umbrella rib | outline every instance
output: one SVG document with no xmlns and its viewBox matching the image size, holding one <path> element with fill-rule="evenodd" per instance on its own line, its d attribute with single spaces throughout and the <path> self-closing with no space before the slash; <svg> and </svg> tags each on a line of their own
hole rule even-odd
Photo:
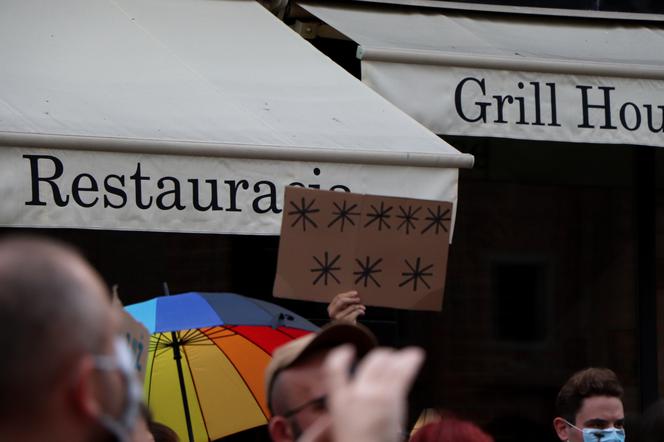
<svg viewBox="0 0 664 442">
<path fill-rule="evenodd" d="M 263 410 L 260 402 L 257 398 L 244 377 L 238 368 L 233 361 L 220 346 L 217 345 L 217 347 L 221 352 L 227 360 L 233 367 L 240 378 L 256 403 L 259 409 L 267 421 L 269 421 L 269 419 Z M 254 342 L 236 332 L 239 335 L 251 343 Z"/>
<path fill-rule="evenodd" d="M 196 335 L 196 329 L 190 329 L 185 331 L 185 333 L 180 336 L 178 336 L 180 343 L 182 343 L 186 345 L 186 341 L 188 341 L 191 337 Z M 177 332 L 178 334 L 181 332 Z"/>
<path fill-rule="evenodd" d="M 172 344 L 172 340 L 170 338 L 166 333 L 162 332 L 159 332 L 154 335 L 158 335 L 158 338 L 156 338 L 155 346 L 158 346 L 154 348 L 156 348 L 160 345 L 163 346 L 167 346 L 170 344 Z"/>
<path fill-rule="evenodd" d="M 209 338 L 216 338 L 231 337 L 237 334 L 231 329 L 226 326 L 220 326 L 216 327 L 211 327 L 205 330 L 200 331 Z"/>
<path fill-rule="evenodd" d="M 270 352 L 268 351 L 261 345 L 255 341 L 254 341 L 240 331 L 236 329 L 232 330 L 244 339 L 248 341 L 253 344 L 260 349 L 269 356 L 271 357 L 272 356 Z M 255 326 L 258 327 L 269 327 L 267 326 Z"/>
<path fill-rule="evenodd" d="M 192 336 L 189 340 L 184 343 L 184 345 L 214 345 L 208 341 L 210 341 L 208 337 L 201 330 L 197 330 L 196 334 L 192 334 Z M 205 344 L 200 344 L 202 343 L 207 343 Z"/>
<path fill-rule="evenodd" d="M 277 331 L 292 339 L 297 339 L 297 336 L 294 336 L 279 328 L 276 328 Z"/>
<path fill-rule="evenodd" d="M 185 347 L 183 345 L 182 352 L 186 361 L 189 375 L 194 389 L 195 395 L 195 399 L 199 409 L 200 414 L 205 430 L 205 432 L 210 441 L 210 437 L 205 415 L 203 411 L 202 403 L 200 403 L 198 390 L 196 382 L 194 378 L 191 365 L 189 362 L 188 354 Z"/>
<path fill-rule="evenodd" d="M 160 332 L 156 339 L 155 344 L 155 349 L 152 354 L 152 362 L 150 365 L 150 371 L 148 379 L 148 389 L 147 400 L 149 406 L 151 392 L 152 382 L 152 373 L 154 369 L 154 366 L 157 355 L 157 351 L 156 350 L 158 346 L 160 338 L 164 335 Z M 152 342 L 152 338 L 150 341 Z"/>
<path fill-rule="evenodd" d="M 168 346 L 163 346 L 163 347 L 157 350 L 155 350 L 155 359 L 156 357 L 160 357 L 164 354 L 172 351 L 172 347 Z"/>
</svg>

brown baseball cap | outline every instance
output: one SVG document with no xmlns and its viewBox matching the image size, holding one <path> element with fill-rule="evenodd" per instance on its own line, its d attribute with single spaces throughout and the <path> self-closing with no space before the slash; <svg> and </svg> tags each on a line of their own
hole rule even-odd
<svg viewBox="0 0 664 442">
<path fill-rule="evenodd" d="M 294 365 L 308 356 L 320 350 L 330 349 L 345 344 L 354 345 L 357 358 L 361 358 L 377 345 L 377 339 L 369 329 L 362 325 L 343 322 L 331 322 L 316 333 L 309 334 L 289 342 L 277 348 L 274 352 L 272 358 L 265 371 L 265 384 L 268 406 L 272 411 L 272 399 L 271 394 L 274 381 L 280 372 Z"/>
</svg>

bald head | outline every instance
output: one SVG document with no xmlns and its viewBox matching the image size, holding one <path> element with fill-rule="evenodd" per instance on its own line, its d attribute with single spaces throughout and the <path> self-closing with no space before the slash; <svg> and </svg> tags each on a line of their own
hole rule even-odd
<svg viewBox="0 0 664 442">
<path fill-rule="evenodd" d="M 40 397 L 44 397 L 59 377 L 66 375 L 67 371 L 78 356 L 88 353 L 99 353 L 112 333 L 112 319 L 110 297 L 99 276 L 79 254 L 63 244 L 49 240 L 25 237 L 0 239 L 0 346 L 3 350 L 3 360 L 0 366 L 0 416 L 8 417 L 38 411 Z"/>
</svg>

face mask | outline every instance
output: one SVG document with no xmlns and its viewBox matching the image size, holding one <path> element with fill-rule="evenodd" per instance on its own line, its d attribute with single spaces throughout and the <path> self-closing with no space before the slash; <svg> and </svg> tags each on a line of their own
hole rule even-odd
<svg viewBox="0 0 664 442">
<path fill-rule="evenodd" d="M 98 370 L 109 371 L 118 371 L 122 378 L 125 389 L 123 396 L 124 398 L 124 408 L 119 416 L 115 417 L 108 414 L 102 414 L 99 419 L 101 424 L 120 442 L 125 442 L 129 440 L 139 414 L 142 397 L 142 388 L 134 370 L 132 360 L 132 355 L 126 343 L 122 338 L 118 337 L 114 343 L 115 354 L 113 356 L 103 355 L 99 355 L 95 356 L 95 365 Z"/>
<path fill-rule="evenodd" d="M 612 427 L 605 429 L 601 429 L 585 428 L 581 429 L 566 421 L 569 426 L 583 433 L 583 438 L 584 442 L 625 442 L 625 433 L 624 429 L 619 429 Z"/>
</svg>

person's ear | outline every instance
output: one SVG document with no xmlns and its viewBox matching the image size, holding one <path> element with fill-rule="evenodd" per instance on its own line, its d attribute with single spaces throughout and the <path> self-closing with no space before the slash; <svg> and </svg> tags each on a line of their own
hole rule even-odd
<svg viewBox="0 0 664 442">
<path fill-rule="evenodd" d="M 290 422 L 285 418 L 281 416 L 273 416 L 270 420 L 268 427 L 269 432 L 272 442 L 290 442 L 294 441 L 294 436 Z"/>
<path fill-rule="evenodd" d="M 562 417 L 556 417 L 553 421 L 553 425 L 556 432 L 560 440 L 565 441 L 569 441 L 569 426 Z"/>
<path fill-rule="evenodd" d="M 99 400 L 101 396 L 99 381 L 99 374 L 94 365 L 94 360 L 90 357 L 82 357 L 76 364 L 73 371 L 74 375 L 72 383 L 70 399 L 76 412 L 84 416 L 94 418 L 100 415 L 102 411 L 102 405 Z"/>
</svg>

